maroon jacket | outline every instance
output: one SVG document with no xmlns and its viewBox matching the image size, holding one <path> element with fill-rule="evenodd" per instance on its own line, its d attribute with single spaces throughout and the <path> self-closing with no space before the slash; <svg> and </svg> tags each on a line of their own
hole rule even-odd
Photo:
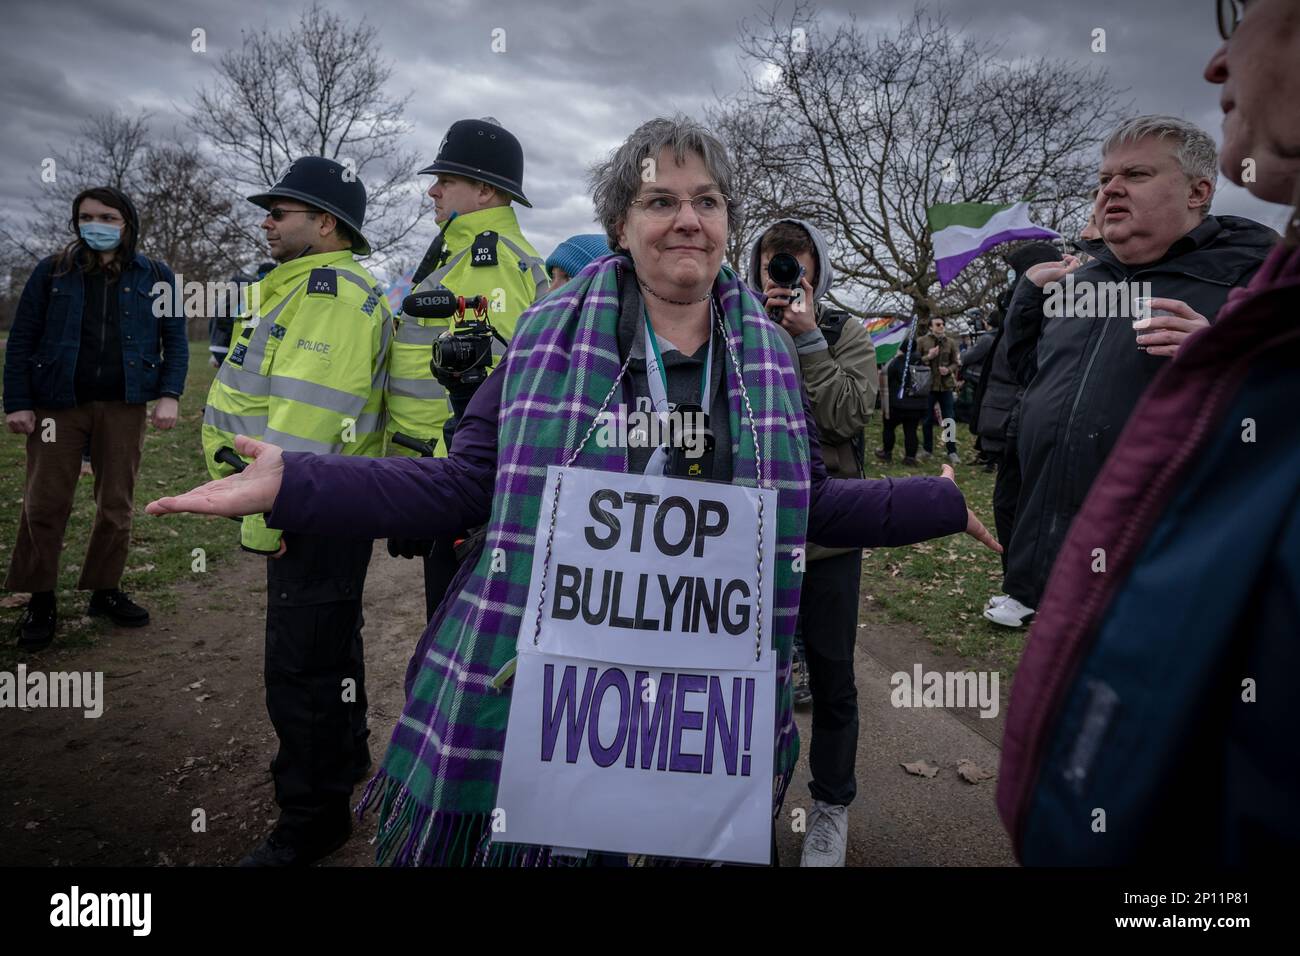
<svg viewBox="0 0 1300 956">
<path fill-rule="evenodd" d="M 1295 417 L 1300 401 L 1300 248 L 1278 247 L 1272 252 L 1248 288 L 1232 290 L 1214 326 L 1191 336 L 1142 397 L 1071 528 L 1054 567 L 1012 687 L 998 785 L 997 806 L 1022 862 L 1061 865 L 1130 863 L 1196 853 L 1220 862 L 1256 860 L 1300 839 L 1300 778 L 1293 756 L 1300 709 L 1293 689 L 1300 627 L 1300 510 Z M 1079 717 L 1088 686 L 1114 688 L 1116 707 L 1090 730 Z M 1087 828 L 1089 807 L 1105 806 L 1123 839 L 1101 840 Z M 1259 677 L 1259 702 L 1241 704 L 1241 676 Z M 1260 437 L 1253 445 L 1242 442 L 1244 416 L 1259 418 Z M 1077 747 L 1090 732 L 1100 742 L 1088 757 Z M 1098 546 L 1105 550 L 1105 573 L 1094 572 Z M 1142 824 L 1131 843 L 1122 828 Z"/>
</svg>

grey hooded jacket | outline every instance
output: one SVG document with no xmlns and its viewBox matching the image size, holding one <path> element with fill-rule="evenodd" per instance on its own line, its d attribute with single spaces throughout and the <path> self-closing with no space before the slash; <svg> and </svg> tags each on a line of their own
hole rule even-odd
<svg viewBox="0 0 1300 956">
<path fill-rule="evenodd" d="M 825 237 L 815 225 L 801 219 L 782 219 L 802 227 L 812 239 L 818 276 L 813 295 L 818 326 L 794 338 L 805 386 L 821 436 L 821 451 L 829 472 L 833 477 L 856 478 L 862 475 L 858 451 L 864 440 L 862 436 L 874 409 L 879 381 L 874 347 L 864 324 L 846 312 L 828 307 L 821 301 L 831 286 L 834 278 Z M 749 285 L 761 297 L 765 277 L 760 270 L 762 236 L 775 222 L 764 228 L 750 251 Z M 811 560 L 839 553 L 810 546 L 807 557 Z"/>
</svg>

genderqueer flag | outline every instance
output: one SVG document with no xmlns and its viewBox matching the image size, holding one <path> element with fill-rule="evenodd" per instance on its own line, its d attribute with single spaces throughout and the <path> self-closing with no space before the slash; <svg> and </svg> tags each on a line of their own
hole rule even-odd
<svg viewBox="0 0 1300 956">
<path fill-rule="evenodd" d="M 938 277 L 941 286 L 948 284 L 975 258 L 996 245 L 1015 240 L 1061 238 L 1058 232 L 1035 225 L 1030 219 L 1028 202 L 1002 205 L 977 203 L 937 204 L 927 210 Z"/>
</svg>

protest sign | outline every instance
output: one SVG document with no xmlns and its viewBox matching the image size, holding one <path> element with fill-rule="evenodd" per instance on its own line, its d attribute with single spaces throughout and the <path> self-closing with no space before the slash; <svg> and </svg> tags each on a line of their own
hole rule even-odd
<svg viewBox="0 0 1300 956">
<path fill-rule="evenodd" d="M 548 472 L 529 595 L 518 645 L 519 654 L 497 802 L 505 822 L 495 841 L 764 864 L 770 853 L 772 765 L 775 718 L 775 669 L 771 632 L 776 496 L 772 491 L 654 476 L 616 474 L 552 467 Z M 553 502 L 555 530 L 546 557 Z"/>
</svg>

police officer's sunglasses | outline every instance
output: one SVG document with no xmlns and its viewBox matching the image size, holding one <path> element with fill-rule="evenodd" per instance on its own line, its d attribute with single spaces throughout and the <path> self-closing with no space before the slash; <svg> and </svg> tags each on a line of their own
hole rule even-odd
<svg viewBox="0 0 1300 956">
<path fill-rule="evenodd" d="M 294 208 L 278 206 L 267 210 L 268 214 L 273 221 L 278 222 L 282 221 L 287 215 L 297 212 L 302 212 L 314 217 L 317 211 L 313 209 L 299 208 Z"/>
<path fill-rule="evenodd" d="M 1217 18 L 1219 32 L 1224 40 L 1230 39 L 1240 22 L 1249 0 L 1217 0 Z"/>
</svg>

